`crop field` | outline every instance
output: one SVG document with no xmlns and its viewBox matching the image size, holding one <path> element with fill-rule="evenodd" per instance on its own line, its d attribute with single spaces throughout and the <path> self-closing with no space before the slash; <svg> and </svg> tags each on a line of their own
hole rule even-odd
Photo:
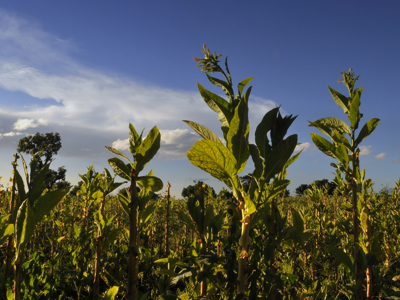
<svg viewBox="0 0 400 300">
<path fill-rule="evenodd" d="M 290 165 L 295 164 L 301 153 L 294 154 L 298 141 L 296 134 L 287 136 L 288 130 L 297 117 L 290 115 L 282 116 L 279 106 L 267 112 L 255 130 L 255 145 L 249 142 L 248 104 L 251 91 L 251 78 L 243 79 L 235 87 L 226 60 L 220 65 L 220 55 L 213 54 L 203 45 L 204 58 L 195 58 L 199 67 L 206 75 L 211 84 L 221 88 L 226 98 L 213 93 L 198 83 L 198 89 L 205 103 L 216 113 L 221 125 L 221 132 L 215 133 L 203 125 L 187 120 L 186 124 L 201 137 L 186 154 L 192 164 L 225 184 L 226 188 L 216 195 L 211 187 L 200 182 L 192 187 L 183 200 L 169 196 L 173 178 L 157 178 L 157 164 L 151 161 L 160 148 L 161 135 L 157 125 L 144 134 L 129 123 L 129 156 L 105 144 L 110 153 L 109 168 L 98 174 L 91 165 L 80 174 L 81 184 L 76 190 L 52 184 L 55 175 L 50 170 L 51 159 L 42 152 L 33 153 L 31 162 L 25 161 L 21 151 L 13 157 L 13 174 L 0 174 L 5 178 L 11 175 L 9 187 L 2 187 L 0 198 L 0 299 L 166 299 L 400 299 L 400 212 L 399 208 L 400 178 L 392 190 L 374 191 L 372 180 L 367 178 L 360 162 L 360 145 L 377 127 L 380 120 L 361 114 L 361 96 L 363 88 L 357 85 L 358 78 L 351 69 L 341 73 L 341 81 L 349 92 L 346 96 L 329 87 L 333 100 L 343 112 L 344 119 L 330 117 L 308 122 L 310 126 L 319 130 L 325 137 L 312 133 L 311 138 L 317 148 L 336 161 L 327 166 L 336 174 L 334 192 L 327 186 L 312 185 L 303 194 L 292 197 L 286 195 L 286 189 L 290 182 Z M 255 165 L 252 174 L 242 174 L 246 165 Z M 148 163 L 153 170 L 144 175 L 143 170 Z M 123 183 L 128 183 L 130 188 L 120 189 Z"/>
</svg>

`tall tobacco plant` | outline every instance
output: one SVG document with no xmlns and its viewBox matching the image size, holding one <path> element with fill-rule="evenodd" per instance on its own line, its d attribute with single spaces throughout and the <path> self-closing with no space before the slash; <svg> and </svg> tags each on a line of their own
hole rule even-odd
<svg viewBox="0 0 400 300">
<path fill-rule="evenodd" d="M 253 78 L 247 78 L 238 83 L 237 94 L 235 94 L 231 77 L 226 58 L 225 62 L 226 72 L 220 67 L 218 58 L 222 55 L 213 54 L 204 46 L 203 51 L 205 59 L 195 58 L 201 70 L 206 72 L 207 79 L 214 85 L 222 88 L 229 100 L 227 100 L 207 90 L 198 83 L 198 88 L 201 95 L 208 106 L 218 114 L 225 143 L 220 140 L 216 134 L 204 126 L 191 121 L 184 121 L 204 139 L 195 143 L 191 149 L 186 153 L 190 162 L 226 184 L 232 191 L 242 215 L 241 224 L 240 248 L 238 258 L 237 299 L 244 299 L 249 268 L 248 261 L 248 253 L 251 242 L 250 233 L 250 225 L 252 217 L 257 211 L 259 207 L 265 204 L 268 199 L 283 191 L 290 182 L 285 179 L 285 168 L 299 156 L 290 159 L 297 144 L 297 135 L 292 135 L 284 139 L 288 128 L 295 118 L 290 116 L 282 117 L 279 112 L 279 108 L 275 108 L 266 114 L 256 130 L 255 135 L 256 144 L 249 144 L 249 131 L 248 106 L 251 88 L 244 90 L 246 86 Z M 239 178 L 239 174 L 243 171 L 251 154 L 255 168 L 252 174 L 252 182 L 249 189 L 245 190 Z M 223 76 L 223 80 L 210 76 L 209 73 L 219 73 Z"/>
<path fill-rule="evenodd" d="M 125 164 L 120 158 L 112 158 L 107 161 L 113 170 L 117 175 L 130 182 L 128 198 L 124 197 L 119 197 L 120 204 L 124 210 L 129 216 L 130 229 L 129 230 L 129 250 L 128 273 L 127 296 L 127 300 L 135 300 L 138 293 L 138 281 L 139 259 L 138 227 L 145 215 L 150 215 L 155 208 L 155 206 L 145 207 L 154 192 L 161 190 L 163 187 L 163 182 L 158 178 L 154 176 L 152 170 L 147 176 L 139 176 L 139 174 L 159 150 L 160 146 L 161 136 L 157 126 L 153 127 L 145 138 L 142 137 L 144 131 L 139 135 L 131 123 L 129 126 L 129 149 L 133 157 L 133 163 L 123 153 L 116 149 L 106 146 L 107 149 L 125 159 L 129 163 Z M 139 187 L 139 193 L 137 190 L 137 184 Z"/>
<path fill-rule="evenodd" d="M 354 73 L 351 68 L 348 72 L 341 73 L 341 82 L 347 87 L 349 94 L 348 98 L 330 87 L 329 90 L 336 104 L 341 108 L 347 116 L 349 124 L 342 120 L 337 118 L 331 117 L 324 118 L 311 122 L 309 126 L 315 127 L 330 138 L 331 142 L 320 136 L 315 133 L 311 133 L 311 138 L 320 151 L 337 160 L 337 163 L 331 163 L 332 166 L 341 172 L 344 176 L 344 180 L 347 184 L 346 189 L 347 194 L 351 197 L 352 202 L 353 224 L 353 235 L 354 239 L 353 256 L 354 265 L 353 270 L 355 278 L 355 293 L 356 299 L 363 299 L 363 293 L 362 289 L 363 281 L 363 271 L 366 270 L 367 284 L 367 299 L 371 298 L 371 271 L 367 264 L 368 264 L 366 255 L 369 251 L 371 242 L 370 238 L 370 211 L 366 195 L 367 190 L 371 187 L 372 183 L 370 179 L 365 180 L 365 169 L 360 170 L 360 143 L 374 131 L 379 122 L 379 119 L 373 118 L 366 122 L 357 134 L 363 114 L 360 113 L 361 95 L 363 88 L 355 88 L 355 84 L 359 77 L 354 77 Z M 360 241 L 360 224 L 364 232 L 365 242 Z M 350 259 L 345 259 L 347 266 L 352 266 Z M 345 253 L 341 253 L 342 259 L 347 257 Z"/>
</svg>

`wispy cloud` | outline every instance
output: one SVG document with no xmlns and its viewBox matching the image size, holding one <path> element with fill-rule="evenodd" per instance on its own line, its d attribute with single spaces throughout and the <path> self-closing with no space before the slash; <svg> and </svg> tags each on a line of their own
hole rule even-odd
<svg viewBox="0 0 400 300">
<path fill-rule="evenodd" d="M 13 128 L 16 130 L 25 130 L 29 128 L 34 128 L 39 126 L 40 125 L 46 125 L 48 124 L 48 120 L 41 118 L 39 118 L 35 123 L 35 120 L 33 119 L 26 119 L 20 118 L 14 123 Z"/>
<path fill-rule="evenodd" d="M 32 104 L 25 103 L 24 107 L 14 108 L 0 108 L 0 116 L 4 120 L 0 130 L 7 132 L 12 130 L 32 133 L 32 129 L 43 131 L 58 131 L 63 139 L 63 149 L 77 153 L 82 149 L 82 155 L 94 154 L 92 148 L 99 147 L 104 151 L 103 145 L 107 143 L 123 150 L 127 150 L 128 123 L 130 122 L 140 131 L 144 128 L 150 128 L 156 125 L 160 128 L 162 139 L 162 146 L 159 157 L 184 158 L 184 154 L 199 138 L 180 120 L 187 119 L 204 124 L 218 134 L 220 130 L 220 124 L 216 119 L 216 114 L 207 107 L 198 92 L 194 91 L 175 90 L 142 84 L 123 76 L 115 75 L 111 76 L 102 71 L 91 69 L 73 60 L 68 54 L 75 49 L 74 41 L 68 41 L 44 31 L 35 21 L 27 19 L 0 9 L 0 88 L 10 91 L 19 91 L 31 96 Z M 273 101 L 253 96 L 250 103 L 250 125 L 254 129 L 265 113 L 276 105 Z M 55 105 L 39 106 L 33 105 L 42 99 L 53 99 Z M 72 142 L 74 146 L 65 146 Z"/>
<path fill-rule="evenodd" d="M 388 155 L 385 153 L 381 153 L 377 155 L 376 154 L 375 159 L 382 159 L 386 157 Z"/>
<path fill-rule="evenodd" d="M 364 156 L 369 155 L 373 153 L 370 149 L 373 147 L 371 146 L 360 146 L 360 156 Z"/>
</svg>

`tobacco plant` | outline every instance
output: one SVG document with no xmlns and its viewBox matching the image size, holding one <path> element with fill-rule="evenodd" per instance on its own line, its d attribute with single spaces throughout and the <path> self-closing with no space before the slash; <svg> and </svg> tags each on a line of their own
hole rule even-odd
<svg viewBox="0 0 400 300">
<path fill-rule="evenodd" d="M 22 299 L 21 290 L 22 270 L 22 266 L 24 259 L 25 249 L 33 234 L 36 226 L 41 222 L 45 215 L 48 215 L 50 212 L 67 193 L 70 188 L 66 188 L 58 190 L 48 191 L 47 187 L 52 178 L 48 176 L 50 163 L 45 165 L 41 170 L 37 168 L 39 158 L 34 154 L 30 163 L 30 173 L 28 173 L 28 168 L 22 156 L 21 157 L 27 184 L 27 189 L 25 189 L 25 185 L 17 169 L 15 171 L 15 179 L 18 190 L 19 201 L 16 203 L 15 210 L 16 214 L 15 221 L 15 254 L 16 254 L 14 266 L 15 277 L 14 288 L 15 292 L 14 296 L 14 300 L 18 300 Z"/>
<path fill-rule="evenodd" d="M 363 116 L 360 112 L 360 100 L 363 87 L 359 88 L 355 88 L 355 84 L 359 77 L 354 77 L 354 73 L 351 68 L 348 72 L 341 73 L 341 81 L 348 88 L 349 96 L 347 97 L 329 87 L 330 92 L 335 102 L 346 114 L 350 124 L 340 119 L 332 117 L 323 118 L 313 122 L 308 125 L 315 127 L 330 138 L 332 142 L 312 132 L 311 137 L 314 143 L 322 152 L 338 161 L 337 163 L 331 163 L 331 165 L 342 173 L 347 186 L 347 191 L 351 196 L 353 220 L 353 253 L 355 284 L 355 295 L 356 299 L 363 299 L 363 293 L 362 289 L 363 281 L 363 273 L 366 267 L 366 275 L 367 279 L 366 292 L 367 299 L 371 298 L 371 269 L 367 265 L 366 254 L 370 252 L 371 234 L 369 225 L 370 221 L 370 206 L 367 201 L 366 193 L 372 183 L 371 179 L 365 180 L 365 169 L 361 170 L 359 157 L 360 153 L 360 145 L 362 141 L 374 131 L 379 122 L 377 118 L 370 119 L 361 129 L 357 135 L 356 132 L 359 127 L 360 121 Z M 365 236 L 365 245 L 360 248 L 360 223 Z M 347 255 L 337 249 L 338 254 L 340 251 L 342 258 Z"/>
<path fill-rule="evenodd" d="M 245 86 L 254 78 L 243 79 L 238 85 L 238 94 L 234 93 L 232 80 L 226 58 L 225 62 L 226 72 L 220 67 L 218 58 L 222 55 L 213 54 L 213 56 L 204 44 L 203 52 L 205 56 L 204 59 L 195 58 L 202 70 L 206 72 L 206 76 L 211 83 L 222 88 L 229 100 L 227 100 L 207 90 L 198 83 L 198 88 L 201 95 L 208 106 L 217 113 L 222 124 L 221 128 L 225 141 L 225 145 L 214 132 L 202 125 L 191 121 L 184 121 L 204 139 L 197 142 L 187 153 L 188 158 L 191 163 L 207 172 L 212 176 L 224 182 L 232 191 L 242 215 L 241 221 L 242 225 L 239 246 L 237 281 L 237 299 L 245 299 L 246 283 L 249 271 L 248 262 L 248 253 L 251 242 L 250 234 L 250 226 L 252 215 L 269 199 L 285 189 L 289 181 L 277 175 L 285 169 L 297 144 L 297 135 L 292 135 L 285 139 L 284 138 L 288 128 L 294 119 L 290 116 L 282 118 L 278 107 L 266 114 L 256 130 L 255 137 L 256 145 L 250 145 L 248 140 L 249 136 L 248 104 L 251 91 L 251 87 L 244 91 Z M 251 188 L 247 192 L 240 181 L 239 175 L 244 169 L 251 154 L 255 166 Z M 219 73 L 223 76 L 224 80 L 213 77 L 207 73 Z M 271 143 L 266 134 L 270 133 Z"/>
<path fill-rule="evenodd" d="M 110 158 L 108 162 L 116 174 L 124 179 L 130 181 L 129 198 L 119 197 L 120 203 L 124 210 L 129 216 L 130 229 L 129 230 L 129 258 L 128 273 L 127 300 L 136 300 L 138 292 L 137 288 L 138 282 L 139 259 L 138 228 L 138 217 L 144 213 L 146 205 L 154 192 L 161 190 L 163 187 L 163 182 L 158 178 L 154 176 L 152 171 L 146 176 L 139 176 L 139 174 L 157 152 L 160 147 L 161 136 L 157 127 L 153 127 L 145 138 L 142 138 L 143 132 L 139 135 L 136 131 L 132 124 L 129 124 L 130 135 L 129 140 L 129 149 L 133 157 L 132 163 L 123 153 L 116 149 L 105 146 L 108 150 L 127 160 L 127 164 L 118 158 Z M 137 193 L 137 185 L 139 185 L 140 191 Z"/>
</svg>

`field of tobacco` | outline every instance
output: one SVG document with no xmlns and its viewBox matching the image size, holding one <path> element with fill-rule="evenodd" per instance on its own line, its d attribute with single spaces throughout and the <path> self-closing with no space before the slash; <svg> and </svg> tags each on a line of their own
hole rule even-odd
<svg viewBox="0 0 400 300">
<path fill-rule="evenodd" d="M 252 87 L 245 89 L 253 78 L 240 81 L 235 92 L 226 59 L 224 69 L 219 63 L 220 55 L 213 54 L 204 46 L 204 58 L 195 59 L 212 84 L 223 89 L 227 100 L 197 84 L 205 103 L 218 115 L 222 132 L 217 134 L 201 124 L 185 121 L 202 138 L 186 153 L 190 162 L 224 183 L 228 190 L 215 196 L 211 187 L 199 183 L 185 200 L 170 197 L 171 177 L 166 183 L 152 173 L 141 174 L 160 148 L 161 135 L 156 125 L 144 137 L 129 123 L 130 158 L 116 149 L 105 146 L 113 157 L 108 160 L 111 169 L 98 174 L 91 165 L 80 176 L 83 182 L 75 196 L 69 188 L 50 187 L 49 163 L 38 169 L 39 153 L 28 164 L 20 153 L 15 153 L 9 187 L 0 192 L 0 299 L 182 299 L 400 299 L 400 214 L 399 210 L 400 178 L 391 191 L 374 192 L 372 180 L 365 178 L 366 171 L 360 168 L 359 146 L 375 129 L 380 120 L 373 118 L 362 125 L 360 109 L 362 88 L 356 88 L 357 79 L 352 70 L 341 73 L 341 80 L 348 91 L 348 97 L 329 87 L 334 102 L 344 111 L 348 121 L 330 117 L 310 122 L 310 126 L 325 134 L 330 141 L 312 132 L 311 138 L 318 149 L 337 162 L 330 165 L 336 173 L 335 182 L 337 187 L 331 196 L 327 188 L 314 185 L 301 196 L 286 197 L 288 168 L 302 155 L 293 153 L 298 142 L 296 134 L 285 137 L 296 116 L 281 116 L 278 107 L 266 113 L 255 130 L 255 144 L 249 143 L 248 103 Z M 245 185 L 240 175 L 250 158 L 255 167 Z M 129 183 L 129 189 L 119 189 L 123 183 Z M 219 74 L 222 78 L 212 77 L 213 73 Z"/>
</svg>

